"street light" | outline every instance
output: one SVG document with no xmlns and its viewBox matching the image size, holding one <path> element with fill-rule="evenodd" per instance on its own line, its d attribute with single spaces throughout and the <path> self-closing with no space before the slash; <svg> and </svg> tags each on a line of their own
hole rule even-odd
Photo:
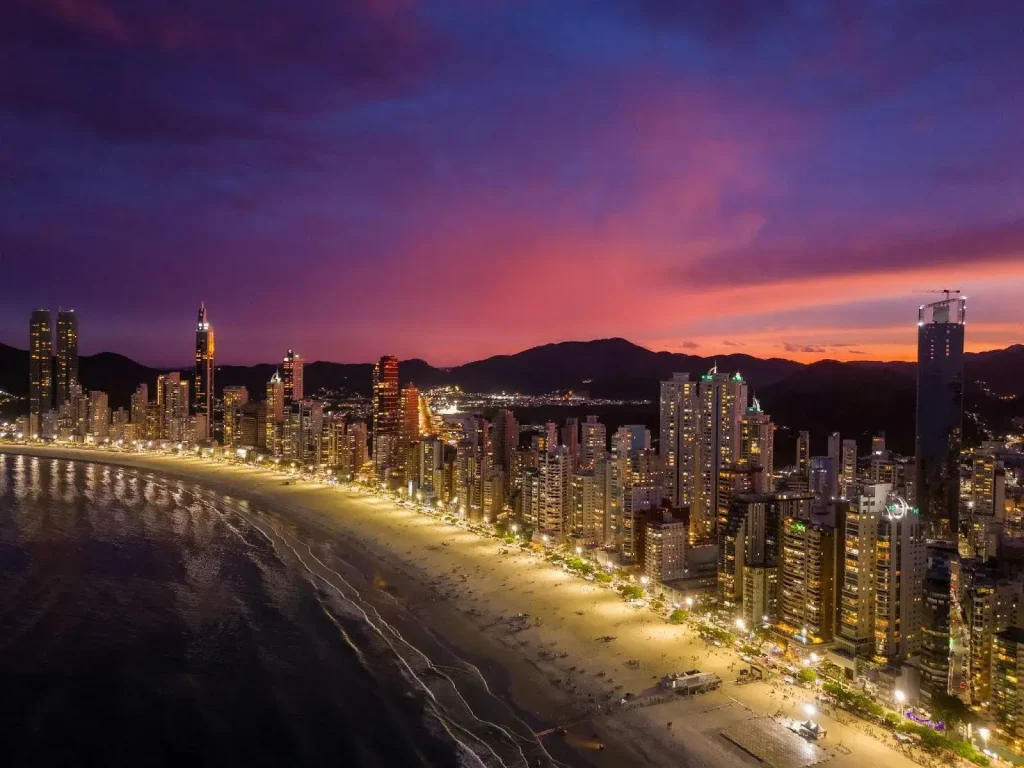
<svg viewBox="0 0 1024 768">
<path fill-rule="evenodd" d="M 983 727 L 978 729 L 978 733 L 982 740 L 986 749 L 987 749 L 987 744 L 990 734 L 989 729 Z"/>
<path fill-rule="evenodd" d="M 649 583 L 649 579 L 646 575 L 642 575 L 640 579 L 641 583 L 645 586 Z"/>
<path fill-rule="evenodd" d="M 816 713 L 815 707 L 809 703 L 805 703 L 803 706 L 803 710 L 808 719 L 812 718 Z"/>
<path fill-rule="evenodd" d="M 518 531 L 518 525 L 514 522 L 511 526 L 511 530 L 513 534 L 517 533 Z"/>
<path fill-rule="evenodd" d="M 582 554 L 583 550 L 581 546 L 576 546 L 575 551 L 578 556 Z"/>
<path fill-rule="evenodd" d="M 692 608 L 694 603 L 693 599 L 692 597 L 688 597 L 685 599 L 685 603 L 688 609 Z"/>
<path fill-rule="evenodd" d="M 736 627 L 741 631 L 745 631 L 746 627 L 745 621 L 741 618 L 736 618 L 735 623 Z"/>
</svg>

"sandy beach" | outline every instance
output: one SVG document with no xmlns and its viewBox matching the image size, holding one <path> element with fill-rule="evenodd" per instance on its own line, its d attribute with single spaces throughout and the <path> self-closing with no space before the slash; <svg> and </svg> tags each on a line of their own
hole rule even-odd
<svg viewBox="0 0 1024 768">
<path fill-rule="evenodd" d="M 285 475 L 219 462 L 190 458 L 79 449 L 0 445 L 0 452 L 115 464 L 191 480 L 219 493 L 246 499 L 327 537 L 340 537 L 364 550 L 380 566 L 372 584 L 405 604 L 439 640 L 474 662 L 495 690 L 506 690 L 509 701 L 533 723 L 565 726 L 566 735 L 557 730 L 539 737 L 559 763 L 601 766 L 662 765 L 705 767 L 759 765 L 758 761 L 721 736 L 722 729 L 781 711 L 795 717 L 812 692 L 770 681 L 738 684 L 740 663 L 732 650 L 709 647 L 691 628 L 670 625 L 647 609 L 630 607 L 613 591 L 565 572 L 532 553 L 525 553 L 377 496 L 301 480 L 285 484 Z M 847 768 L 864 763 L 902 768 L 917 765 L 897 749 L 894 741 L 845 714 L 842 722 L 823 713 L 818 719 L 829 735 L 817 744 L 829 754 L 827 764 Z M 641 708 L 622 708 L 617 704 L 627 691 L 637 695 L 655 686 L 661 675 L 692 668 L 719 674 L 725 682 L 718 691 Z"/>
</svg>

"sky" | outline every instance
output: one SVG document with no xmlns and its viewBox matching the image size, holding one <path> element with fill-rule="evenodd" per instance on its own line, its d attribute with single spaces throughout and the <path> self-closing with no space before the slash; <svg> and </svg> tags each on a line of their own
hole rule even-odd
<svg viewBox="0 0 1024 768">
<path fill-rule="evenodd" d="M 954 287 L 968 295 L 967 347 L 979 351 L 1024 342 L 1024 48 L 1024 3 L 994 0 L 983 8 L 948 0 L 831 3 L 772 0 L 445 0 L 0 0 L 0 341 L 26 348 L 30 309 L 72 307 L 80 314 L 81 352 L 117 351 L 152 365 L 185 364 L 192 356 L 196 310 L 205 301 L 222 363 L 270 362 L 292 347 L 309 360 L 367 361 L 388 353 L 449 365 L 556 341 L 622 336 L 650 348 L 706 355 L 734 352 L 798 359 L 913 359 L 917 305 L 937 297 L 920 292 Z"/>
</svg>

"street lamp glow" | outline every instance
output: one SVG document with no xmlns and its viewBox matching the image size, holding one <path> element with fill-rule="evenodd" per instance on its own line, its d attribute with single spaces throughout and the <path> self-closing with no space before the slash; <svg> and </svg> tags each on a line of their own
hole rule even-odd
<svg viewBox="0 0 1024 768">
<path fill-rule="evenodd" d="M 819 660 L 817 653 L 813 652 L 810 655 L 810 659 L 812 663 L 817 663 Z"/>
<path fill-rule="evenodd" d="M 518 531 L 518 526 L 515 522 L 511 525 L 511 529 L 512 533 L 517 533 Z"/>
<path fill-rule="evenodd" d="M 577 546 L 575 549 L 576 554 L 578 555 L 582 555 L 583 550 L 581 546 Z"/>
<path fill-rule="evenodd" d="M 685 599 L 685 603 L 687 607 L 688 608 L 692 608 L 694 602 L 692 597 L 688 597 Z"/>
<path fill-rule="evenodd" d="M 896 690 L 894 693 L 894 697 L 895 701 L 899 704 L 903 704 L 906 700 L 906 696 L 904 692 L 900 690 Z"/>
<path fill-rule="evenodd" d="M 978 729 L 979 735 L 983 741 L 987 743 L 990 736 L 990 732 L 988 728 L 983 727 Z"/>
<path fill-rule="evenodd" d="M 745 631 L 746 627 L 745 621 L 741 618 L 736 618 L 735 623 L 736 627 L 741 631 Z"/>
<path fill-rule="evenodd" d="M 641 583 L 646 586 L 649 582 L 649 578 L 645 575 L 642 575 L 640 579 Z"/>
<path fill-rule="evenodd" d="M 813 717 L 816 713 L 816 711 L 812 704 L 807 703 L 803 705 L 803 710 L 806 716 L 809 718 Z"/>
</svg>

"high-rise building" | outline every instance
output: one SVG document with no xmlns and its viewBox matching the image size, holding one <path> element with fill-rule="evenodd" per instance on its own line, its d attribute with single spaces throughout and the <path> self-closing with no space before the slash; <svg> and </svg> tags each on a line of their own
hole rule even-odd
<svg viewBox="0 0 1024 768">
<path fill-rule="evenodd" d="M 581 426 L 580 451 L 579 463 L 582 468 L 589 469 L 595 468 L 597 461 L 607 452 L 607 434 L 605 425 L 600 422 L 596 415 L 588 415 Z"/>
<path fill-rule="evenodd" d="M 917 655 L 920 647 L 924 606 L 923 587 L 926 570 L 926 543 L 919 515 L 900 494 L 891 494 L 879 521 L 876 542 L 876 575 L 874 588 L 875 656 L 886 659 L 890 662 L 901 662 Z"/>
<path fill-rule="evenodd" d="M 828 500 L 836 497 L 838 493 L 836 467 L 831 456 L 812 456 L 810 464 L 810 491 L 820 498 Z"/>
<path fill-rule="evenodd" d="M 886 443 L 885 434 L 883 430 L 880 434 L 873 436 L 872 440 L 871 451 L 871 456 L 883 456 L 886 452 Z"/>
<path fill-rule="evenodd" d="M 495 465 L 505 471 L 507 478 L 511 470 L 512 453 L 518 445 L 519 431 L 513 412 L 507 409 L 499 409 L 496 413 L 493 420 L 493 444 Z"/>
<path fill-rule="evenodd" d="M 801 491 L 809 491 L 811 486 L 811 468 L 810 435 L 808 431 L 800 431 L 798 435 L 797 446 L 796 464 L 797 468 L 797 476 L 794 482 L 790 481 L 790 485 L 794 490 Z"/>
<path fill-rule="evenodd" d="M 401 415 L 398 362 L 395 356 L 383 356 L 373 369 L 373 463 L 378 480 L 384 480 L 390 471 L 396 468 Z"/>
<path fill-rule="evenodd" d="M 105 441 L 109 437 L 110 412 L 107 393 L 95 390 L 89 392 L 88 409 L 88 434 L 97 442 Z"/>
<path fill-rule="evenodd" d="M 747 404 L 747 386 L 740 374 L 719 373 L 716 366 L 699 381 L 700 427 L 698 451 L 700 475 L 698 495 L 691 507 L 691 531 L 698 541 L 714 541 L 716 520 L 718 516 L 720 472 L 725 467 L 729 467 L 738 460 L 740 448 L 740 426 Z"/>
<path fill-rule="evenodd" d="M 213 328 L 209 322 L 205 304 L 201 303 L 198 313 L 196 330 L 194 393 L 194 410 L 197 417 L 197 440 L 209 440 L 212 434 L 215 343 Z"/>
<path fill-rule="evenodd" d="M 689 534 L 689 520 L 675 519 L 670 512 L 663 512 L 644 525 L 644 573 L 655 584 L 684 578 L 686 574 L 686 551 Z"/>
<path fill-rule="evenodd" d="M 233 448 L 241 446 L 240 437 L 240 421 L 242 417 L 243 408 L 249 401 L 248 389 L 244 386 L 225 386 L 223 392 L 223 442 L 225 447 Z"/>
<path fill-rule="evenodd" d="M 741 422 L 741 445 L 738 463 L 743 467 L 753 469 L 752 490 L 756 493 L 765 494 L 774 491 L 774 427 L 768 414 L 763 413 L 759 402 L 755 396 Z"/>
<path fill-rule="evenodd" d="M 569 525 L 570 535 L 582 543 L 601 545 L 604 543 L 604 485 L 593 469 L 577 469 L 571 478 L 570 499 L 571 518 Z"/>
<path fill-rule="evenodd" d="M 970 689 L 972 702 L 984 708 L 990 703 L 992 690 L 991 667 L 994 636 L 1008 629 L 1015 624 L 1017 613 L 1017 590 L 1011 581 L 1000 578 L 999 574 L 979 561 L 974 561 L 970 566 L 965 562 L 961 571 L 960 588 L 963 594 L 960 602 L 964 610 L 966 627 L 970 636 L 969 654 L 970 674 Z"/>
<path fill-rule="evenodd" d="M 304 396 L 304 362 L 302 356 L 289 349 L 283 358 L 283 372 L 284 400 L 286 404 L 303 400 Z"/>
<path fill-rule="evenodd" d="M 698 436 L 701 425 L 699 408 L 698 383 L 690 380 L 689 373 L 674 373 L 672 380 L 661 382 L 660 407 L 659 450 L 663 457 L 667 481 L 667 487 L 673 506 L 692 506 L 697 503 L 699 482 L 698 452 L 699 448 Z"/>
<path fill-rule="evenodd" d="M 153 434 L 149 429 L 147 418 L 148 394 L 148 385 L 142 382 L 131 396 L 130 401 L 130 422 L 135 425 L 135 439 L 157 439 L 160 434 Z"/>
<path fill-rule="evenodd" d="M 566 447 L 571 461 L 575 467 L 578 461 L 580 436 L 579 423 L 578 418 L 573 417 L 569 417 L 561 429 L 561 444 Z"/>
<path fill-rule="evenodd" d="M 920 655 L 921 694 L 927 706 L 935 695 L 948 693 L 951 669 L 950 660 L 951 615 L 953 606 L 952 586 L 955 582 L 955 574 L 959 567 L 959 559 L 956 547 L 953 543 L 932 540 L 928 545 L 925 577 L 923 585 L 923 601 Z M 927 521 L 921 521 L 927 527 Z"/>
<path fill-rule="evenodd" d="M 439 437 L 433 436 L 423 437 L 420 454 L 419 486 L 426 499 L 437 499 L 441 497 L 443 491 L 444 443 Z"/>
<path fill-rule="evenodd" d="M 274 455 L 282 454 L 283 426 L 285 418 L 284 407 L 284 384 L 279 374 L 276 370 L 267 385 L 266 394 L 266 420 L 265 425 L 266 437 L 265 446 L 268 452 Z"/>
<path fill-rule="evenodd" d="M 1014 742 L 1024 737 L 1024 629 L 1015 626 L 995 634 L 993 642 L 990 678 L 991 684 L 990 712 L 999 724 L 997 732 L 1009 741 Z"/>
<path fill-rule="evenodd" d="M 836 649 L 849 658 L 870 656 L 874 653 L 876 625 L 875 618 L 877 565 L 879 525 L 889 501 L 891 485 L 866 485 L 863 493 L 843 507 L 844 513 L 837 522 L 840 545 L 840 572 L 837 576 L 839 591 L 837 608 Z"/>
<path fill-rule="evenodd" d="M 825 525 L 787 516 L 782 523 L 782 549 L 779 580 L 779 621 L 776 626 L 785 635 L 805 645 L 832 642 L 834 629 L 835 599 L 835 530 Z"/>
<path fill-rule="evenodd" d="M 545 451 L 540 454 L 536 470 L 527 470 L 527 476 L 532 480 L 531 473 L 536 473 L 535 482 L 531 482 L 531 492 L 529 496 L 529 509 L 523 510 L 534 527 L 536 533 L 548 536 L 553 540 L 561 540 L 565 535 L 568 515 L 570 483 L 570 461 L 567 449 L 558 447 L 551 451 Z"/>
<path fill-rule="evenodd" d="M 175 371 L 158 377 L 158 384 L 163 392 L 163 400 L 161 437 L 172 442 L 182 442 L 188 440 L 189 392 L 189 386 L 187 381 L 182 381 L 179 373 Z"/>
<path fill-rule="evenodd" d="M 857 462 L 857 444 L 855 440 L 847 439 L 842 441 L 840 457 L 841 461 L 839 469 L 839 490 L 841 498 L 848 498 L 852 496 L 855 490 Z"/>
<path fill-rule="evenodd" d="M 959 531 L 959 458 L 962 434 L 963 362 L 966 306 L 966 298 L 950 292 L 944 300 L 920 306 L 918 322 L 917 407 L 916 428 L 916 501 L 929 538 L 957 542 Z"/>
<path fill-rule="evenodd" d="M 53 344 L 50 310 L 41 309 L 32 311 L 30 323 L 29 359 L 30 397 L 29 426 L 30 436 L 35 437 L 41 435 L 43 416 L 51 411 L 53 406 L 53 379 L 52 366 Z"/>
<path fill-rule="evenodd" d="M 1004 534 L 1006 514 L 1006 493 L 1005 489 L 1006 475 L 1003 463 L 990 455 L 981 455 L 974 459 L 972 470 L 972 488 L 968 503 L 969 549 L 974 556 L 984 559 L 996 556 L 1000 538 Z"/>
<path fill-rule="evenodd" d="M 79 381 L 79 357 L 78 350 L 79 336 L 77 316 L 73 310 L 59 310 L 57 325 L 57 352 L 56 379 L 56 406 L 58 410 L 70 394 L 70 383 Z"/>
<path fill-rule="evenodd" d="M 354 475 L 360 472 L 369 459 L 368 452 L 368 435 L 367 424 L 363 421 L 356 421 L 347 425 L 346 430 L 346 436 L 348 440 L 350 453 L 351 453 L 352 473 Z"/>
<path fill-rule="evenodd" d="M 399 443 L 397 457 L 397 468 L 405 472 L 407 465 L 411 467 L 409 454 L 411 446 L 420 439 L 420 394 L 418 388 L 411 383 L 400 389 Z M 406 473 L 406 482 L 418 473 L 418 469 Z"/>
</svg>

